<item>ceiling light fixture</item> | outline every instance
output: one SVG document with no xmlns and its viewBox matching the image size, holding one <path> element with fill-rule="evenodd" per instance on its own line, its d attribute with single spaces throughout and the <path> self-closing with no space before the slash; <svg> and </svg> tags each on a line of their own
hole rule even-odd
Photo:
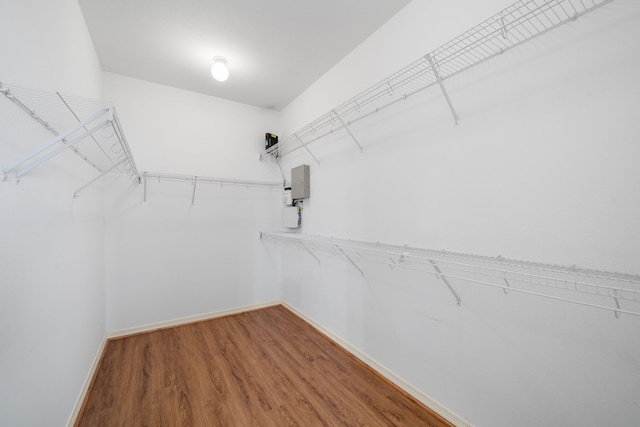
<svg viewBox="0 0 640 427">
<path fill-rule="evenodd" d="M 215 80 L 222 82 L 227 80 L 229 76 L 229 71 L 226 64 L 226 59 L 222 57 L 214 57 L 214 62 L 211 69 L 211 73 Z"/>
</svg>

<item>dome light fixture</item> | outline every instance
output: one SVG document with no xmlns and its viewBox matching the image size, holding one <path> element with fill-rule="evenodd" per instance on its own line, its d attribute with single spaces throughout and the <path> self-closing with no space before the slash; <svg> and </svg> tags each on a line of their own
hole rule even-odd
<svg viewBox="0 0 640 427">
<path fill-rule="evenodd" d="M 214 57 L 214 62 L 211 69 L 211 73 L 214 79 L 218 81 L 222 82 L 227 80 L 229 76 L 229 71 L 226 64 L 226 59 L 222 57 Z"/>
</svg>

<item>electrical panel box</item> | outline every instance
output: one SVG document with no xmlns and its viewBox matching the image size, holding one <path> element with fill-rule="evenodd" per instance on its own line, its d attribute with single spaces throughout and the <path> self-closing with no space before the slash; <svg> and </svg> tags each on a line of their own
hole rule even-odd
<svg viewBox="0 0 640 427">
<path fill-rule="evenodd" d="M 309 198 L 310 196 L 310 170 L 309 165 L 301 165 L 291 170 L 291 197 L 295 200 Z"/>
<path fill-rule="evenodd" d="M 298 207 L 294 206 L 283 206 L 281 212 L 281 224 L 283 228 L 288 228 L 295 229 L 300 227 L 301 223 L 300 211 L 299 211 Z"/>
</svg>

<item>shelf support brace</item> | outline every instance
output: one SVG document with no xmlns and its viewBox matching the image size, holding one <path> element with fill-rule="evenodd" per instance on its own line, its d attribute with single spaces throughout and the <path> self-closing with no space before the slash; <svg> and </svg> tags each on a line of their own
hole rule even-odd
<svg viewBox="0 0 640 427">
<path fill-rule="evenodd" d="M 74 199 L 79 197 L 79 193 L 87 187 L 91 185 L 97 181 L 101 178 L 109 173 L 127 161 L 129 160 L 125 158 L 118 162 L 108 169 L 104 171 L 99 175 L 83 186 L 74 192 L 73 197 Z"/>
<path fill-rule="evenodd" d="M 358 147 L 360 151 L 360 153 L 363 153 L 363 148 L 355 137 L 351 131 L 348 126 L 343 120 L 339 114 L 334 110 L 332 110 L 332 114 L 336 117 L 344 129 L 347 131 L 351 138 Z"/>
<path fill-rule="evenodd" d="M 462 304 L 461 303 L 461 299 L 455 290 L 451 285 L 447 279 L 442 274 L 442 272 L 434 260 L 429 260 L 432 265 L 434 269 L 437 273 L 436 277 L 442 280 L 456 299 L 458 305 Z"/>
<path fill-rule="evenodd" d="M 503 39 L 508 39 L 508 31 L 507 27 L 505 23 L 504 16 L 504 12 L 500 12 L 500 18 L 501 32 Z"/>
<path fill-rule="evenodd" d="M 336 245 L 335 247 L 360 273 L 364 276 L 364 273 L 360 267 L 353 261 L 351 257 L 344 252 L 340 247 Z"/>
<path fill-rule="evenodd" d="M 140 176 L 127 141 L 123 131 L 118 117 L 114 109 L 113 112 L 113 120 L 112 125 L 121 142 L 121 145 L 129 160 L 129 164 L 131 165 L 132 174 L 138 179 L 138 182 L 140 182 Z"/>
<path fill-rule="evenodd" d="M 432 54 L 427 54 L 426 57 L 430 65 L 445 98 L 453 116 L 455 125 L 459 124 L 459 117 L 449 97 L 445 87 L 442 81 L 441 75 L 438 71 L 435 63 L 431 55 Z"/>
<path fill-rule="evenodd" d="M 48 160 L 52 158 L 81 141 L 85 138 L 102 129 L 106 127 L 110 124 L 109 119 L 101 124 L 85 132 L 71 141 L 59 147 L 53 151 L 46 155 L 40 158 L 33 163 L 23 169 L 17 171 L 15 175 L 16 179 L 16 182 L 18 182 L 20 177 L 29 171 L 44 163 Z"/>
<path fill-rule="evenodd" d="M 194 176 L 193 183 L 193 188 L 191 204 L 193 206 L 195 202 L 195 200 L 197 181 L 198 177 L 196 176 Z"/>
<path fill-rule="evenodd" d="M 143 187 L 143 204 L 146 204 L 147 200 L 147 177 L 148 173 L 145 171 L 143 175 L 144 184 Z"/>
<path fill-rule="evenodd" d="M 2 170 L 2 179 L 5 180 L 8 173 L 16 169 L 33 158 L 66 138 L 87 125 L 106 114 L 110 113 L 110 109 L 104 109 L 99 112 L 58 135 L 42 147 L 34 151 L 10 166 Z M 71 143 L 67 143 L 63 149 L 67 148 L 94 132 L 105 126 L 101 125 L 91 131 L 87 131 Z M 54 154 L 50 154 L 31 166 L 27 169 L 23 171 L 20 171 L 20 175 L 58 153 L 57 149 Z M 106 123 L 106 124 L 110 123 L 111 119 L 110 116 Z"/>
<path fill-rule="evenodd" d="M 503 291 L 505 295 L 509 293 L 509 289 L 511 288 L 510 284 L 505 276 L 506 276 L 505 272 L 503 270 L 503 281 L 505 282 L 506 286 L 506 288 L 503 288 Z"/>
<path fill-rule="evenodd" d="M 318 257 L 302 242 L 299 242 L 301 246 L 305 249 L 308 254 L 312 257 L 319 263 L 320 263 L 320 261 Z"/>
<path fill-rule="evenodd" d="M 320 162 L 318 160 L 309 149 L 305 143 L 302 140 L 295 132 L 293 135 L 298 141 L 303 146 L 310 156 L 314 159 L 318 166 L 320 166 Z"/>
<path fill-rule="evenodd" d="M 614 314 L 616 318 L 620 318 L 620 303 L 618 297 L 618 291 L 617 289 L 613 289 L 613 292 L 614 296 L 613 296 L 617 310 L 614 310 Z"/>
</svg>

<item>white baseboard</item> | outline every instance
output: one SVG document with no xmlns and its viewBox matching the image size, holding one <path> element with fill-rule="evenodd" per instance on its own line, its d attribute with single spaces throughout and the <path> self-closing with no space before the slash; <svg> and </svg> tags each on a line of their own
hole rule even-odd
<svg viewBox="0 0 640 427">
<path fill-rule="evenodd" d="M 283 299 L 280 303 L 285 307 L 310 324 L 328 337 L 345 350 L 369 366 L 381 375 L 444 418 L 456 426 L 461 427 L 473 427 L 472 424 L 449 409 L 400 377 L 392 371 L 376 361 L 332 332 L 285 301 Z"/>
<path fill-rule="evenodd" d="M 216 318 L 255 310 L 281 304 L 280 300 L 266 302 L 212 312 L 170 320 L 129 328 L 107 332 L 108 339 L 112 339 L 140 333 L 149 332 L 160 329 L 168 328 L 190 323 L 212 319 Z"/>
<path fill-rule="evenodd" d="M 80 393 L 77 399 L 72 412 L 69 418 L 67 423 L 67 427 L 73 427 L 81 409 L 83 403 L 91 385 L 91 382 L 98 367 L 103 353 L 105 349 L 107 341 L 108 341 L 107 334 L 105 334 L 92 363 L 90 370 L 84 382 Z"/>
</svg>

